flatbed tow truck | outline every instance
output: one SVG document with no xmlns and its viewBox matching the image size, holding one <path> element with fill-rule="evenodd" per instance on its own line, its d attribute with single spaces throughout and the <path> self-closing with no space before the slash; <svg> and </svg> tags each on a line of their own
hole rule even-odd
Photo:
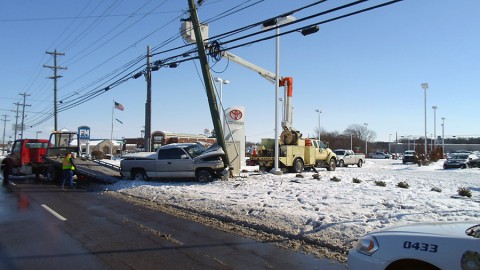
<svg viewBox="0 0 480 270">
<path fill-rule="evenodd" d="M 67 153 L 73 153 L 75 166 L 76 167 L 75 172 L 79 180 L 80 179 L 91 179 L 106 183 L 113 183 L 120 180 L 120 167 L 112 164 L 80 156 L 80 144 L 77 132 L 58 131 L 60 132 L 53 132 L 50 136 L 50 143 L 47 149 L 46 155 L 44 157 L 44 161 L 46 168 L 46 173 L 47 179 L 58 183 L 61 181 L 62 173 L 62 163 L 63 159 Z M 77 141 L 76 145 L 71 143 Z"/>
<path fill-rule="evenodd" d="M 24 176 L 35 175 L 36 180 L 40 180 L 40 175 L 44 176 L 50 181 L 57 184 L 61 183 L 62 175 L 62 163 L 63 159 L 67 153 L 73 153 L 76 169 L 75 171 L 78 181 L 87 180 L 92 180 L 107 183 L 114 183 L 120 179 L 120 168 L 118 166 L 97 160 L 94 160 L 80 156 L 79 148 L 79 140 L 76 132 L 64 131 L 56 131 L 51 134 L 49 140 L 41 139 L 21 139 L 14 142 L 11 153 L 2 160 L 1 169 L 6 172 L 10 176 Z M 78 144 L 71 144 L 76 141 Z"/>
</svg>

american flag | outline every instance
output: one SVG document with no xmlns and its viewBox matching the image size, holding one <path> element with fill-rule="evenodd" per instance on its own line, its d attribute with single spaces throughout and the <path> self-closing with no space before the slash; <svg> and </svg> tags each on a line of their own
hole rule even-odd
<svg viewBox="0 0 480 270">
<path fill-rule="evenodd" d="M 117 102 L 114 102 L 115 108 L 121 111 L 125 110 L 124 109 L 124 106 L 121 104 Z"/>
</svg>

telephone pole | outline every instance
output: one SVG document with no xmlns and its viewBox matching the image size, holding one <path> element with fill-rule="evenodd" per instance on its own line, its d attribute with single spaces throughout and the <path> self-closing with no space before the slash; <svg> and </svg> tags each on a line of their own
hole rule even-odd
<svg viewBox="0 0 480 270">
<path fill-rule="evenodd" d="M 146 152 L 150 152 L 151 150 L 151 95 L 151 84 L 152 86 L 151 78 L 152 80 L 151 73 L 151 53 L 150 46 L 147 46 L 147 67 L 146 71 L 147 91 L 147 97 L 145 111 L 145 124 L 144 145 L 145 143 L 144 148 Z"/>
<path fill-rule="evenodd" d="M 3 120 L 4 122 L 3 131 L 2 146 L 2 154 L 4 153 L 5 147 L 5 138 L 6 122 L 11 120 L 7 120 L 7 116 L 9 116 L 5 114 L 1 116 L 3 116 L 2 122 Z"/>
<path fill-rule="evenodd" d="M 60 53 L 56 50 L 53 52 L 48 52 L 47 50 L 46 54 L 49 54 L 54 56 L 54 64 L 53 66 L 43 65 L 43 67 L 50 68 L 54 70 L 54 76 L 47 78 L 55 80 L 54 81 L 54 131 L 58 130 L 57 127 L 57 79 L 62 77 L 64 76 L 57 75 L 57 71 L 58 69 L 62 69 L 66 70 L 67 68 L 65 67 L 57 66 L 57 57 L 58 55 L 62 56 L 66 55 L 64 53 Z"/>
<path fill-rule="evenodd" d="M 20 93 L 21 96 L 23 96 L 23 103 L 22 116 L 21 129 L 22 133 L 21 134 L 20 139 L 23 139 L 24 129 L 25 110 L 26 105 L 27 106 L 31 106 L 30 104 L 26 104 L 26 97 L 31 95 L 24 93 Z"/>
<path fill-rule="evenodd" d="M 18 122 L 19 107 L 21 104 L 17 102 L 16 103 L 12 103 L 17 106 L 16 111 L 15 121 L 14 132 L 14 140 L 18 139 L 17 138 Z"/>
<path fill-rule="evenodd" d="M 195 36 L 198 52 L 199 61 L 200 61 L 204 81 L 208 100 L 215 133 L 219 146 L 221 146 L 225 154 L 222 159 L 227 166 L 231 165 L 227 150 L 226 145 L 223 128 L 220 119 L 219 115 L 220 115 L 216 97 L 215 94 L 212 79 L 205 49 L 205 45 L 200 31 L 200 25 L 195 5 L 194 0 L 188 0 L 189 3 L 190 15 Z"/>
</svg>

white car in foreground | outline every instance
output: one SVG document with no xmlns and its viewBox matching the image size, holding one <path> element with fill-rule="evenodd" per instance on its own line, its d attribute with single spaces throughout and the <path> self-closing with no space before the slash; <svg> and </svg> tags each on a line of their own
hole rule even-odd
<svg viewBox="0 0 480 270">
<path fill-rule="evenodd" d="M 379 269 L 386 270 L 436 270 L 440 269 L 449 270 L 461 269 L 468 270 L 480 269 L 480 223 L 457 222 L 455 223 L 432 223 L 408 225 L 393 227 L 367 234 L 359 240 L 354 248 L 350 250 L 348 257 L 348 269 L 353 270 L 375 270 Z"/>
</svg>

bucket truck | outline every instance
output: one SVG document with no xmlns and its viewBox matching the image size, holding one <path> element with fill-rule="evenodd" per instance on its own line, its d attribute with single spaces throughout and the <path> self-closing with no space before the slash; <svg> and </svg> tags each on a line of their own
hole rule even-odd
<svg viewBox="0 0 480 270">
<path fill-rule="evenodd" d="M 282 132 L 280 136 L 279 145 L 275 146 L 275 139 L 268 138 L 262 139 L 260 144 L 257 148 L 257 155 L 250 158 L 259 165 L 260 170 L 268 171 L 273 167 L 275 147 L 279 147 L 280 147 L 279 156 L 279 164 L 282 169 L 297 173 L 302 172 L 304 168 L 309 168 L 320 167 L 327 168 L 328 172 L 336 169 L 336 157 L 335 153 L 324 145 L 321 141 L 314 139 L 303 139 L 301 133 L 292 127 L 292 111 L 293 77 L 279 77 L 279 85 L 285 88 L 284 92 L 283 103 Z M 221 51 L 220 56 L 245 67 L 257 73 L 269 81 L 275 83 L 276 78 L 275 74 L 227 51 Z"/>
</svg>

